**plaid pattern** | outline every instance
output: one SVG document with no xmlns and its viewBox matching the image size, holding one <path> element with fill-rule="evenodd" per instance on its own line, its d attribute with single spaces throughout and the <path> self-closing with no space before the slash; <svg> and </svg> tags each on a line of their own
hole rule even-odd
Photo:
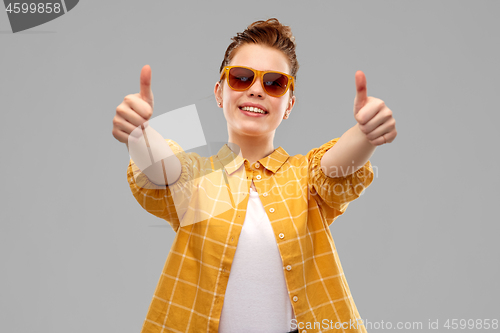
<svg viewBox="0 0 500 333">
<path fill-rule="evenodd" d="M 373 170 L 369 161 L 357 171 L 345 177 L 329 178 L 321 169 L 321 158 L 340 138 L 336 138 L 304 155 L 289 156 L 281 147 L 252 165 L 225 145 L 211 158 L 201 157 L 195 153 L 185 153 L 173 140 L 166 140 L 181 162 L 182 170 L 179 180 L 168 186 L 160 186 L 153 183 L 130 161 L 127 171 L 127 177 L 132 193 L 140 205 L 150 213 L 169 222 L 176 234 L 143 325 L 142 333 L 165 332 L 217 332 L 229 274 L 244 220 L 252 179 L 270 220 L 281 256 L 289 295 L 299 327 L 307 328 L 307 332 L 367 332 L 360 322 L 360 316 L 354 303 L 328 226 L 346 210 L 349 202 L 357 198 L 373 180 Z"/>
</svg>

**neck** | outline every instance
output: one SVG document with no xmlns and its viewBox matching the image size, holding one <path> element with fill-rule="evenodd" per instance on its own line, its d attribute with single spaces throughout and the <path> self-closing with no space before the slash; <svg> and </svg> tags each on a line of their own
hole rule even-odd
<svg viewBox="0 0 500 333">
<path fill-rule="evenodd" d="M 258 160 L 271 154 L 274 150 L 273 140 L 274 138 L 274 131 L 268 135 L 254 136 L 249 136 L 237 134 L 229 132 L 229 138 L 228 142 L 236 144 L 241 150 L 242 157 L 248 160 L 250 164 L 254 163 Z"/>
</svg>

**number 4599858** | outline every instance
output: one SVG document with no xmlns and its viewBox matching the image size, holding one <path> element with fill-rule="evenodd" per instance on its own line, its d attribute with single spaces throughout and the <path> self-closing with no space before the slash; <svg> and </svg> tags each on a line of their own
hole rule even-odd
<svg viewBox="0 0 500 333">
<path fill-rule="evenodd" d="M 471 319 L 447 319 L 443 327 L 447 329 L 477 329 L 475 330 L 482 329 L 498 329 L 499 325 L 499 319 L 475 319 L 477 320 Z"/>
<path fill-rule="evenodd" d="M 53 12 L 56 13 L 61 13 L 61 3 L 29 3 L 25 2 L 23 3 L 9 3 L 6 9 L 7 13 L 16 13 L 14 14 L 21 13 L 46 13 L 48 14 Z"/>
</svg>

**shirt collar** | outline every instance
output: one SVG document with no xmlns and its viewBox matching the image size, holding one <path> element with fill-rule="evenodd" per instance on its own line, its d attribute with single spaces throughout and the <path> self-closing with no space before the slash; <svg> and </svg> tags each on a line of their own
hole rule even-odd
<svg viewBox="0 0 500 333">
<path fill-rule="evenodd" d="M 216 155 L 224 167 L 228 174 L 231 174 L 238 169 L 239 169 L 246 159 L 242 158 L 241 151 L 237 154 L 231 150 L 226 143 L 219 151 Z M 289 156 L 289 155 L 281 146 L 276 149 L 269 155 L 265 157 L 257 161 L 266 168 L 274 173 L 285 163 Z"/>
</svg>

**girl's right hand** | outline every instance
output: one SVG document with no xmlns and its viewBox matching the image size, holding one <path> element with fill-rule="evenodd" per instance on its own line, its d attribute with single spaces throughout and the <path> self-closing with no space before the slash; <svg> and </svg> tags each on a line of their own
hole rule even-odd
<svg viewBox="0 0 500 333">
<path fill-rule="evenodd" d="M 144 128 L 148 126 L 147 122 L 153 114 L 154 102 L 153 94 L 151 88 L 151 69 L 149 65 L 145 65 L 141 70 L 140 81 L 140 93 L 132 94 L 125 96 L 124 100 L 116 109 L 116 114 L 113 119 L 113 126 L 112 133 L 115 138 L 120 142 L 127 144 L 131 133 L 137 128 L 142 125 Z M 141 132 L 136 130 L 134 133 L 142 134 Z"/>
</svg>

